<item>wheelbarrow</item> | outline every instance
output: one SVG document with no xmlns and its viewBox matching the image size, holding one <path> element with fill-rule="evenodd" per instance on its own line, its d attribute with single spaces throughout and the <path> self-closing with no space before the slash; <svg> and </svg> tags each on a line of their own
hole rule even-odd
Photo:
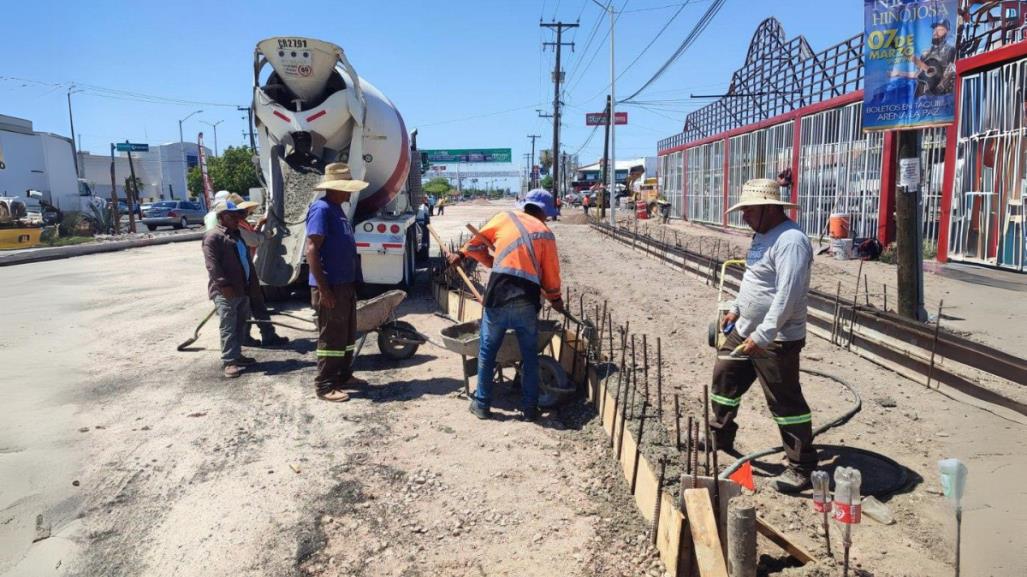
<svg viewBox="0 0 1027 577">
<path fill-rule="evenodd" d="M 358 301 L 356 315 L 357 342 L 354 357 L 358 356 L 370 332 L 377 332 L 377 342 L 382 353 L 393 360 L 405 360 L 415 355 L 420 345 L 428 342 L 428 338 L 419 332 L 409 323 L 395 319 L 395 311 L 406 297 L 406 293 L 400 290 L 391 290 L 369 300 Z M 253 324 L 267 323 L 304 332 L 316 332 L 316 321 L 301 316 L 283 312 L 273 312 L 274 316 L 282 316 L 305 323 L 309 326 L 301 327 L 276 321 L 263 321 L 252 319 L 248 323 Z M 216 310 L 212 310 L 197 326 L 192 337 L 177 346 L 177 350 L 184 351 L 198 339 L 200 330 L 209 319 L 215 315 Z"/>
<path fill-rule="evenodd" d="M 558 361 L 552 356 L 541 354 L 549 345 L 553 338 L 560 330 L 560 323 L 555 320 L 547 320 L 539 319 L 538 324 L 538 344 L 540 376 L 540 390 L 539 405 L 544 408 L 552 407 L 566 400 L 575 393 L 575 387 L 570 383 L 565 371 Z M 471 397 L 469 375 L 477 373 L 477 357 L 479 353 L 481 320 L 459 323 L 441 330 L 442 345 L 448 350 L 460 355 L 463 361 L 463 375 L 466 396 Z M 496 364 L 497 382 L 503 382 L 503 368 L 514 368 L 518 376 L 521 371 L 522 357 L 515 331 L 511 329 L 506 332 L 496 355 Z"/>
</svg>

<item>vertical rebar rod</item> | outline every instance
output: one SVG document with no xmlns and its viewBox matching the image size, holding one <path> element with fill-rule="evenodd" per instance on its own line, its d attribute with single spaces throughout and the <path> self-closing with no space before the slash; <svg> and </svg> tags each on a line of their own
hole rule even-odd
<svg viewBox="0 0 1027 577">
<path fill-rule="evenodd" d="M 863 260 L 860 260 L 860 265 L 856 280 L 856 284 L 853 297 L 851 311 L 851 316 L 848 339 L 846 348 L 850 350 L 854 337 L 857 318 L 857 303 L 859 286 L 862 275 Z"/>
<path fill-rule="evenodd" d="M 642 338 L 643 366 L 643 372 L 644 380 L 643 378 L 644 395 L 646 402 L 648 402 L 650 389 L 649 388 L 649 351 L 647 341 L 647 335 L 643 333 Z"/>
<path fill-rule="evenodd" d="M 708 475 L 712 478 L 713 485 L 712 490 L 712 502 L 715 522 L 719 528 L 720 524 L 720 492 L 718 474 L 719 476 L 718 457 L 718 452 L 716 448 L 715 435 L 717 433 L 713 433 L 709 439 L 709 443 L 712 447 L 710 451 L 712 458 L 712 463 L 713 467 L 712 474 Z"/>
<path fill-rule="evenodd" d="M 614 405 L 611 425 L 610 446 L 614 447 L 617 436 L 617 423 L 618 409 L 623 410 L 622 407 L 625 400 L 625 393 L 621 391 L 624 378 L 626 357 L 626 346 L 622 345 L 620 366 L 619 367 L 616 394 L 614 401 Z"/>
<path fill-rule="evenodd" d="M 710 472 L 710 453 L 711 449 L 710 434 L 709 409 L 709 385 L 704 385 L 703 392 L 704 432 L 705 438 L 703 443 L 705 456 L 705 463 L 704 463 L 706 475 L 708 476 Z"/>
<path fill-rule="evenodd" d="M 638 437 L 636 444 L 632 469 L 631 486 L 631 492 L 633 496 L 636 493 L 639 464 L 641 453 L 641 449 L 643 442 L 644 428 L 646 417 L 646 409 L 648 405 L 648 400 L 643 398 L 639 416 Z"/>
<path fill-rule="evenodd" d="M 658 535 L 662 502 L 662 494 L 665 481 L 666 469 L 666 463 L 665 459 L 661 458 L 659 463 L 660 469 L 658 480 L 656 496 L 654 507 L 653 518 L 651 529 L 650 541 L 652 546 L 656 547 L 658 539 Z"/>
<path fill-rule="evenodd" d="M 693 448 L 692 456 L 693 460 L 691 469 L 692 479 L 691 488 L 698 488 L 698 456 L 699 432 L 700 424 L 696 420 L 693 436 L 692 448 Z"/>
<path fill-rule="evenodd" d="M 662 401 L 662 349 L 661 338 L 657 336 L 657 379 L 656 402 L 658 419 L 662 423 L 663 418 Z"/>
<path fill-rule="evenodd" d="M 694 445 L 692 441 L 693 416 L 689 415 L 687 419 L 686 440 L 686 454 L 687 452 L 686 471 L 688 474 L 692 474 L 692 453 L 694 449 Z"/>
<path fill-rule="evenodd" d="M 943 304 L 943 300 L 939 300 L 938 310 L 935 327 L 934 329 L 929 369 L 927 377 L 926 387 L 930 388 L 935 365 L 936 351 L 939 338 L 940 328 L 940 324 L 942 316 Z"/>
<path fill-rule="evenodd" d="M 837 345 L 836 335 L 837 337 L 840 312 L 840 299 L 841 281 L 838 281 L 836 293 L 832 326 L 831 342 L 833 345 Z"/>
<path fill-rule="evenodd" d="M 680 409 L 679 396 L 676 392 L 674 395 L 675 429 L 676 449 L 680 452 L 682 448 L 681 441 L 681 435 L 680 424 L 681 418 Z"/>
<path fill-rule="evenodd" d="M 888 305 L 887 307 L 888 298 L 887 285 L 886 283 L 882 283 L 883 287 L 883 300 L 884 312 L 888 312 Z"/>
<path fill-rule="evenodd" d="M 868 275 L 864 273 L 864 282 L 865 298 L 866 306 L 870 307 L 870 299 L 868 279 Z"/>
</svg>

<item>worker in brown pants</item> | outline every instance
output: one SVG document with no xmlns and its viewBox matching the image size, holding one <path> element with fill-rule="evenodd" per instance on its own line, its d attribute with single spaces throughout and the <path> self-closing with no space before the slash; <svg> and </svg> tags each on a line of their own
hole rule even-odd
<svg viewBox="0 0 1027 577">
<path fill-rule="evenodd" d="M 748 359 L 718 359 L 713 371 L 711 428 L 717 433 L 716 441 L 718 449 L 733 451 L 733 443 L 738 427 L 735 421 L 742 397 L 757 378 L 760 382 L 767 404 L 779 429 L 787 459 L 805 477 L 817 466 L 817 458 L 812 446 L 812 414 L 800 387 L 799 373 L 800 353 L 805 344 L 805 339 L 784 342 L 773 341 L 761 355 L 754 355 Z M 746 340 L 733 330 L 718 351 L 718 356 L 725 357 Z"/>
<path fill-rule="evenodd" d="M 768 406 L 779 428 L 789 466 L 772 481 L 772 486 L 781 493 L 798 493 L 810 487 L 810 476 L 818 458 L 812 446 L 812 415 L 803 395 L 799 378 L 800 353 L 805 344 L 809 285 L 813 255 L 809 239 L 784 210 L 797 205 L 781 198 L 779 182 L 768 179 L 751 179 L 744 184 L 739 201 L 729 211 L 741 210 L 744 221 L 755 233 L 746 256 L 746 269 L 736 298 L 730 310 L 722 319 L 721 329 L 727 336 L 719 351 L 713 374 L 711 402 L 714 416 L 709 426 L 715 434 L 716 449 L 730 451 L 738 428 L 735 420 L 742 397 L 756 378 L 760 380 Z"/>
<path fill-rule="evenodd" d="M 340 402 L 349 401 L 349 394 L 341 389 L 359 387 L 368 383 L 352 375 L 353 350 L 356 334 L 356 285 L 361 279 L 353 228 L 341 205 L 350 200 L 351 194 L 359 192 L 368 186 L 367 182 L 353 179 L 349 167 L 343 163 L 332 163 L 326 166 L 324 180 L 316 187 L 325 191 L 324 195 L 309 206 L 306 222 L 307 246 L 306 255 L 310 273 L 308 281 L 311 287 L 311 303 L 317 314 L 319 336 L 316 350 L 318 371 L 315 381 L 317 396 L 322 400 Z"/>
</svg>

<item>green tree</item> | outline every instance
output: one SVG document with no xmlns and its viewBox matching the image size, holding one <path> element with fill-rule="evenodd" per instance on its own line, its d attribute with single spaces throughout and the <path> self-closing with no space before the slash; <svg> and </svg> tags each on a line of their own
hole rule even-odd
<svg viewBox="0 0 1027 577">
<path fill-rule="evenodd" d="M 124 184 L 126 193 L 131 194 L 131 199 L 138 199 L 145 186 L 142 180 L 138 176 L 134 179 L 130 176 L 125 178 Z"/>
<path fill-rule="evenodd" d="M 208 173 L 213 191 L 226 190 L 246 196 L 250 188 L 259 187 L 260 183 L 256 167 L 252 161 L 253 151 L 248 147 L 233 147 L 229 146 L 220 157 L 207 158 Z M 203 192 L 202 177 L 199 166 L 191 168 L 188 174 L 188 185 L 190 192 L 200 196 Z"/>
<path fill-rule="evenodd" d="M 551 175 L 547 175 L 541 179 L 541 187 L 546 190 L 551 191 L 553 190 L 553 179 Z"/>
<path fill-rule="evenodd" d="M 422 188 L 425 193 L 437 195 L 446 195 L 452 188 L 447 179 L 442 177 L 431 178 L 427 184 L 425 184 Z"/>
</svg>

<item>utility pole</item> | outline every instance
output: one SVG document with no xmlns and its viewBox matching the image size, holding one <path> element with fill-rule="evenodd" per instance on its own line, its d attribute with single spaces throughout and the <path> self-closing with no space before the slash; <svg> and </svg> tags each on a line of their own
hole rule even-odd
<svg viewBox="0 0 1027 577">
<path fill-rule="evenodd" d="M 563 43 L 562 38 L 563 29 L 570 29 L 578 27 L 578 23 L 570 23 L 558 22 L 544 23 L 540 22 L 540 27 L 554 29 L 556 30 L 556 42 L 544 42 L 543 47 L 550 46 L 554 48 L 556 53 L 554 73 L 553 72 L 554 88 L 553 117 L 553 172 L 552 176 L 554 189 L 553 193 L 554 197 L 560 194 L 560 179 L 559 170 L 560 154 L 559 150 L 560 136 L 560 86 L 562 78 L 561 59 L 561 50 L 563 46 L 571 46 L 573 51 L 574 43 Z"/>
<path fill-rule="evenodd" d="M 908 181 L 905 186 L 900 185 L 903 181 L 902 175 L 910 165 L 915 165 L 917 175 L 919 170 L 921 142 L 919 129 L 898 131 L 898 149 L 900 186 L 895 187 L 898 191 L 895 201 L 897 281 L 898 289 L 898 311 L 901 316 L 922 321 L 927 321 L 927 313 L 924 307 L 923 284 L 923 262 L 919 202 L 921 186 L 919 179 Z"/>
<path fill-rule="evenodd" d="M 126 188 L 127 205 L 129 212 L 129 229 L 132 234 L 136 233 L 135 208 L 139 206 L 138 195 L 138 182 L 134 171 L 134 167 L 130 146 L 125 154 L 127 154 L 130 168 L 131 187 Z M 125 144 L 129 144 L 128 139 Z M 131 193 L 129 189 L 131 188 Z"/>
<path fill-rule="evenodd" d="M 609 183 L 609 149 L 610 141 L 609 137 L 612 122 L 611 113 L 611 105 L 612 97 L 607 95 L 607 103 L 604 111 L 605 113 L 606 123 L 604 129 L 604 150 L 602 160 L 601 182 L 605 185 Z M 600 213 L 599 218 L 601 220 L 605 219 L 606 213 L 606 205 L 609 204 L 612 211 L 612 200 L 614 191 L 608 188 L 604 197 L 605 202 L 601 203 L 599 209 Z"/>
<path fill-rule="evenodd" d="M 524 153 L 523 156 L 525 161 L 526 169 L 525 178 L 523 183 L 525 187 L 523 191 L 524 193 L 533 188 L 532 184 L 534 179 L 533 174 L 533 161 L 529 153 Z"/>
<path fill-rule="evenodd" d="M 201 123 L 212 127 L 214 134 L 215 153 L 215 157 L 219 157 L 218 149 L 217 126 L 225 120 L 220 120 L 216 122 L 212 123 L 205 121 L 200 120 Z"/>
<path fill-rule="evenodd" d="M 248 132 L 251 151 L 255 152 L 256 148 L 254 131 L 252 107 L 245 107 L 239 106 L 236 110 L 247 112 L 248 127 L 247 134 Z"/>
<path fill-rule="evenodd" d="M 79 165 L 79 150 L 81 146 L 76 146 L 76 136 L 73 119 L 71 98 L 71 94 L 75 92 L 81 92 L 78 90 L 74 90 L 74 85 L 71 85 L 68 89 L 67 94 L 68 110 L 70 127 L 73 150 L 74 164 L 77 178 L 81 178 L 82 176 Z"/>
<path fill-rule="evenodd" d="M 535 140 L 541 137 L 540 135 L 531 134 L 526 136 L 531 139 L 531 152 L 529 168 L 529 190 L 535 187 L 534 178 L 534 174 L 532 170 L 534 165 L 535 151 Z"/>
<path fill-rule="evenodd" d="M 120 217 L 118 209 L 116 186 L 115 147 L 117 146 L 113 143 L 110 144 L 110 164 L 111 194 L 111 215 L 114 235 L 120 234 Z"/>
</svg>

